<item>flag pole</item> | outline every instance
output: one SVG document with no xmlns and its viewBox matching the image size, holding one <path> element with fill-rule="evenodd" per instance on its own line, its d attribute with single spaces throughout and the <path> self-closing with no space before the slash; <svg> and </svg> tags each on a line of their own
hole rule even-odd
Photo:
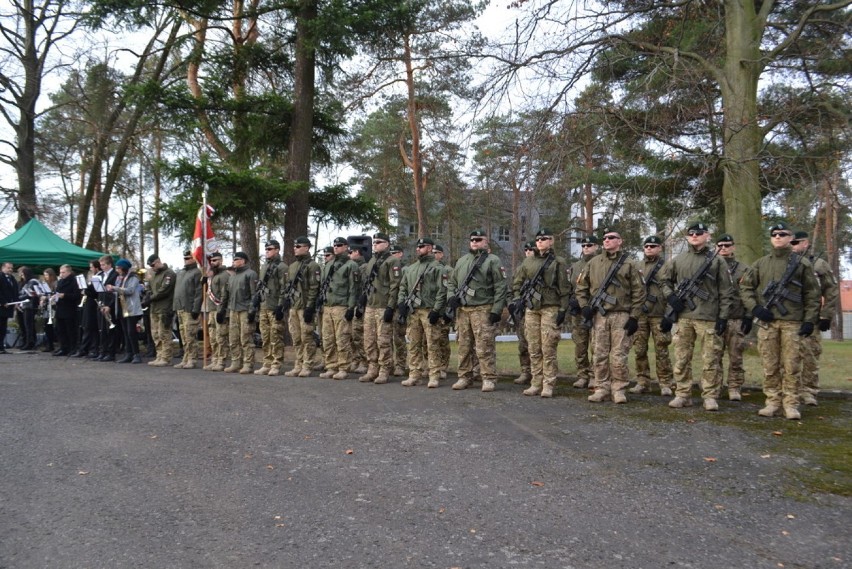
<svg viewBox="0 0 852 569">
<path fill-rule="evenodd" d="M 207 367 L 207 354 L 209 345 L 208 328 L 209 311 L 208 282 L 207 276 L 209 264 L 208 264 L 206 240 L 207 228 L 207 187 L 205 183 L 202 196 L 202 224 L 201 239 L 202 261 L 202 296 L 205 306 L 207 310 L 202 311 L 202 368 Z"/>
</svg>

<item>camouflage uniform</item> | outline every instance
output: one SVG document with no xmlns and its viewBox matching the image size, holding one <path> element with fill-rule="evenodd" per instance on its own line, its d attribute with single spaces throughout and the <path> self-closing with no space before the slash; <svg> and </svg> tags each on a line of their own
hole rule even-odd
<svg viewBox="0 0 852 569">
<path fill-rule="evenodd" d="M 599 311 L 589 314 L 591 301 L 601 288 L 609 271 L 624 253 L 620 249 L 602 253 L 589 261 L 579 277 L 576 288 L 577 300 L 586 318 L 593 317 L 594 341 L 594 351 L 595 393 L 589 396 L 589 401 L 599 402 L 611 397 L 617 404 L 626 402 L 624 391 L 629 383 L 627 362 L 631 341 L 627 328 L 629 318 L 639 319 L 646 297 L 639 273 L 634 264 L 624 261 L 605 292 L 615 298 L 614 304 L 604 301 L 603 306 L 607 313 L 602 315 Z"/>
<path fill-rule="evenodd" d="M 251 311 L 251 305 L 257 284 L 257 273 L 244 264 L 243 266 L 235 267 L 234 274 L 229 277 L 228 285 L 223 296 L 220 311 L 227 310 L 229 319 L 229 348 L 231 360 L 231 365 L 223 371 L 230 373 L 237 372 L 244 374 L 252 372 L 255 357 L 254 332 L 255 326 L 253 321 L 254 315 Z"/>
<path fill-rule="evenodd" d="M 356 263 L 350 260 L 347 251 L 335 255 L 332 262 L 325 263 L 322 273 L 322 281 L 324 285 L 328 280 L 327 296 L 322 307 L 322 345 L 324 353 L 326 370 L 320 377 L 340 379 L 346 378 L 351 360 L 351 324 L 360 288 L 360 274 Z"/>
<path fill-rule="evenodd" d="M 591 364 L 590 355 L 590 348 L 593 356 L 594 351 L 592 339 L 593 331 L 583 326 L 584 319 L 580 314 L 578 308 L 572 312 L 571 321 L 572 340 L 575 347 L 575 359 L 577 371 L 577 379 L 573 386 L 578 388 L 595 387 L 594 371 Z M 572 286 L 575 294 L 577 283 L 587 263 L 600 253 L 596 252 L 592 254 L 584 254 L 581 259 L 575 262 L 571 268 L 571 274 Z"/>
<path fill-rule="evenodd" d="M 149 365 L 158 366 L 170 365 L 173 357 L 172 328 L 173 313 L 172 309 L 176 278 L 175 272 L 163 263 L 158 269 L 154 269 L 154 273 L 150 280 L 150 288 L 151 292 L 149 309 L 151 321 L 152 335 L 154 340 L 157 357 L 154 361 L 149 362 Z"/>
<path fill-rule="evenodd" d="M 676 397 L 668 404 L 673 407 L 691 406 L 692 376 L 692 361 L 695 343 L 700 340 L 702 344 L 702 362 L 701 393 L 706 411 L 718 409 L 716 402 L 722 388 L 718 377 L 719 355 L 722 349 L 722 338 L 717 332 L 720 326 L 729 319 L 734 298 L 734 290 L 727 272 L 726 262 L 716 256 L 699 287 L 707 296 L 706 301 L 696 295 L 691 299 L 696 309 L 685 308 L 679 315 L 677 327 L 673 337 L 675 359 L 673 372 L 676 383 Z M 660 281 L 663 293 L 667 299 L 671 297 L 681 281 L 692 278 L 698 270 L 712 253 L 706 243 L 697 248 L 690 244 L 687 250 L 665 264 Z"/>
<path fill-rule="evenodd" d="M 440 362 L 441 378 L 444 379 L 448 370 L 451 356 L 451 351 L 449 335 L 450 331 L 450 322 L 442 317 L 434 327 L 437 329 L 437 348 Z M 452 271 L 452 267 L 446 265 L 443 261 L 439 261 L 442 267 L 442 276 L 443 282 L 447 282 Z"/>
<path fill-rule="evenodd" d="M 224 297 L 230 276 L 226 270 L 220 266 L 215 269 L 213 276 L 209 278 L 208 300 L 209 304 L 208 319 L 207 323 L 212 352 L 210 371 L 223 371 L 225 361 L 229 356 L 229 327 L 227 322 L 217 323 L 216 314 Z"/>
<path fill-rule="evenodd" d="M 179 328 L 183 344 L 184 354 L 181 362 L 173 366 L 176 368 L 191 369 L 195 367 L 195 361 L 198 356 L 198 346 L 197 335 L 201 305 L 201 273 L 194 259 L 187 261 L 184 268 L 177 273 L 173 301 L 173 310 L 178 315 Z"/>
<path fill-rule="evenodd" d="M 367 357 L 364 342 L 364 331 L 365 321 L 362 314 L 360 315 L 356 311 L 354 319 L 350 322 L 351 328 L 351 349 L 352 359 L 348 371 L 361 374 L 367 372 Z M 361 256 L 355 259 L 349 258 L 357 265 L 359 274 L 359 283 L 356 297 L 360 297 L 362 293 L 362 286 L 367 277 L 365 270 L 367 264 Z"/>
<path fill-rule="evenodd" d="M 671 395 L 674 385 L 672 368 L 669 353 L 669 346 L 671 342 L 671 333 L 661 331 L 660 325 L 665 309 L 665 301 L 660 287 L 659 278 L 663 261 L 662 252 L 657 256 L 645 256 L 643 260 L 634 261 L 645 286 L 646 296 L 638 322 L 639 328 L 633 338 L 633 347 L 635 354 L 637 385 L 629 391 L 636 393 L 650 391 L 651 383 L 651 370 L 648 355 L 649 342 L 653 337 L 655 352 L 655 365 L 658 382 L 663 395 Z M 650 275 L 652 280 L 647 280 Z"/>
<path fill-rule="evenodd" d="M 483 381 L 482 391 L 493 391 L 496 380 L 495 325 L 501 317 L 506 301 L 506 281 L 505 270 L 501 265 L 498 257 L 483 250 L 473 250 L 458 260 L 448 279 L 447 298 L 453 297 L 475 264 L 479 255 L 488 255 L 481 266 L 477 269 L 476 278 L 469 283 L 469 293 L 461 300 L 463 304 L 456 309 L 456 328 L 458 336 L 458 370 L 459 380 L 453 385 L 453 389 L 464 389 L 471 385 L 473 378 L 473 357 L 474 351 L 479 362 Z M 478 230 L 475 234 L 483 235 Z"/>
<path fill-rule="evenodd" d="M 425 254 L 418 257 L 417 261 L 409 266 L 403 271 L 397 298 L 398 310 L 402 310 L 407 300 L 411 300 L 412 308 L 407 317 L 407 336 L 410 342 L 408 353 L 409 374 L 407 379 L 402 382 L 403 386 L 416 386 L 424 375 L 428 375 L 428 387 L 435 387 L 439 386 L 441 359 L 437 348 L 439 329 L 430 323 L 430 314 L 434 321 L 444 310 L 446 298 L 446 282 L 442 265 L 436 261 L 433 254 Z"/>
<path fill-rule="evenodd" d="M 739 283 L 748 268 L 746 264 L 738 261 L 733 257 L 724 257 L 727 267 L 727 277 L 735 291 L 727 328 L 722 336 L 722 347 L 719 353 L 716 384 L 721 386 L 723 382 L 723 354 L 727 350 L 729 363 L 728 367 L 727 380 L 729 399 L 736 400 L 740 399 L 739 393 L 744 383 L 745 375 L 743 364 L 743 354 L 745 347 L 745 334 L 743 330 L 743 323 L 746 318 L 746 314 L 739 293 Z"/>
<path fill-rule="evenodd" d="M 369 282 L 370 277 L 375 271 L 370 290 L 366 298 L 367 304 L 364 315 L 364 347 L 368 363 L 367 373 L 358 380 L 373 381 L 378 384 L 386 383 L 393 371 L 392 340 L 393 313 L 396 308 L 400 281 L 402 272 L 400 260 L 386 251 L 374 253 L 365 270 L 367 276 L 365 282 Z M 388 323 L 386 316 L 391 316 Z"/>
<path fill-rule="evenodd" d="M 560 329 L 566 315 L 571 292 L 570 267 L 564 258 L 555 255 L 551 247 L 530 257 L 526 257 L 514 276 L 512 290 L 513 300 L 520 300 L 521 290 L 524 284 L 535 279 L 544 264 L 549 262 L 535 291 L 529 298 L 533 306 L 527 306 L 523 319 L 525 335 L 527 339 L 531 366 L 531 387 L 524 391 L 525 395 L 540 395 L 551 398 L 558 372 L 557 349 L 561 334 Z M 548 261 L 549 256 L 553 256 L 552 261 Z"/>
<path fill-rule="evenodd" d="M 822 351 L 821 341 L 822 337 L 821 332 L 816 332 L 802 339 L 802 372 L 801 391 L 802 401 L 809 405 L 817 405 L 816 396 L 819 392 L 819 361 Z M 838 284 L 828 262 L 821 258 L 810 258 L 820 288 L 822 301 L 819 315 L 820 331 L 828 330 L 835 315 L 839 292 Z"/>
<path fill-rule="evenodd" d="M 284 352 L 284 331 L 286 323 L 283 318 L 279 320 L 276 316 L 276 311 L 283 312 L 282 300 L 281 296 L 287 285 L 287 264 L 282 262 L 280 255 L 276 253 L 267 259 L 261 269 L 259 283 L 265 283 L 266 292 L 261 299 L 261 304 L 258 311 L 258 321 L 261 337 L 263 356 L 262 367 L 254 372 L 257 375 L 278 375 L 283 364 Z"/>
<path fill-rule="evenodd" d="M 316 342 L 314 338 L 314 308 L 320 284 L 321 268 L 311 257 L 309 250 L 305 248 L 303 253 L 296 256 L 296 260 L 289 266 L 288 283 L 288 291 L 290 296 L 283 299 L 286 308 L 289 303 L 290 316 L 289 321 L 289 330 L 293 342 L 294 354 L 294 367 L 284 375 L 306 377 L 310 376 L 312 368 L 319 366 Z M 311 323 L 306 322 L 306 312 Z"/>
</svg>

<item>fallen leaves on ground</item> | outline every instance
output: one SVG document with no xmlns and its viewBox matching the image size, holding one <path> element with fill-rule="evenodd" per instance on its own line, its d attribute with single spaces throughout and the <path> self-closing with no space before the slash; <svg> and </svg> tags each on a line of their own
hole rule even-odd
<svg viewBox="0 0 852 569">
<path fill-rule="evenodd" d="M 777 436 L 781 436 L 783 435 L 783 431 L 774 431 L 773 430 L 772 435 Z"/>
<path fill-rule="evenodd" d="M 704 460 L 707 462 L 716 462 L 717 460 L 716 458 L 712 457 L 704 457 Z"/>
<path fill-rule="evenodd" d="M 533 486 L 539 487 L 543 487 L 545 485 L 544 482 L 538 481 L 532 481 L 531 484 Z"/>
<path fill-rule="evenodd" d="M 350 449 L 347 449 L 345 452 L 345 454 L 350 455 L 354 454 L 354 450 Z"/>
</svg>

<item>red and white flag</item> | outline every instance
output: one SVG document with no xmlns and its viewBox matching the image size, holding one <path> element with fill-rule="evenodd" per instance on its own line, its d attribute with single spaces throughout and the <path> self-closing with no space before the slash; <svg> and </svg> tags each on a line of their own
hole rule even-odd
<svg viewBox="0 0 852 569">
<path fill-rule="evenodd" d="M 192 244 L 191 243 L 193 257 L 200 266 L 205 267 L 205 258 L 218 250 L 218 245 L 213 232 L 210 219 L 215 210 L 212 206 L 206 204 L 206 216 L 204 206 L 199 208 L 196 220 Z M 206 231 L 201 228 L 206 228 Z"/>
</svg>

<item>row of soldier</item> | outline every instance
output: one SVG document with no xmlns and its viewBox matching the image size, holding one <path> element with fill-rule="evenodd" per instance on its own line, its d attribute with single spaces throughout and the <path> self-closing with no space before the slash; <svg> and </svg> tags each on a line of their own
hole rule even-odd
<svg viewBox="0 0 852 569">
<path fill-rule="evenodd" d="M 145 314 L 157 355 L 148 365 L 194 369 L 199 354 L 196 338 L 202 312 L 206 312 L 212 359 L 206 370 L 278 376 L 284 364 L 284 327 L 287 323 L 294 347 L 295 363 L 284 375 L 305 377 L 324 369 L 320 376 L 343 380 L 355 371 L 363 382 L 386 383 L 391 376 L 408 374 L 401 385 L 414 386 L 426 379 L 428 387 L 438 387 L 449 366 L 449 329 L 454 321 L 459 341 L 458 379 L 453 389 L 469 388 L 478 370 L 484 391 L 493 391 L 496 380 L 495 335 L 505 307 L 518 331 L 522 374 L 514 382 L 529 385 L 523 394 L 552 397 L 558 371 L 556 352 L 566 318 L 570 316 L 578 374 L 574 387 L 593 389 L 590 402 L 627 402 L 628 384 L 627 354 L 632 346 L 636 352 L 637 384 L 628 392 L 643 393 L 652 387 L 647 345 L 653 340 L 660 394 L 674 397 L 668 404 L 675 409 L 692 405 L 692 354 L 700 340 L 702 357 L 700 385 L 704 409 L 716 411 L 722 388 L 722 354 L 729 352 L 728 399 L 740 401 L 743 381 L 742 349 L 753 322 L 761 324 L 757 337 L 763 365 L 766 405 L 759 413 L 769 417 L 782 410 L 787 418 L 799 418 L 798 403 L 817 404 L 819 335 L 812 332 L 830 327 L 837 298 L 837 285 L 826 262 L 809 256 L 807 233 L 791 231 L 783 222 L 770 228 L 773 252 L 750 268 L 735 258 L 734 236 L 722 234 L 712 248 L 708 228 L 699 222 L 686 229 L 687 250 L 665 263 L 660 237 L 650 235 L 643 244 L 644 258 L 634 262 L 622 253 L 622 240 L 617 228 L 603 228 L 601 244 L 593 234 L 582 240 L 583 257 L 571 266 L 554 251 L 554 234 L 543 227 L 525 247 L 526 257 L 509 284 L 498 257 L 490 253 L 487 235 L 479 229 L 470 233 L 470 251 L 452 267 L 443 263 L 443 249 L 427 237 L 416 242 L 414 262 L 403 266 L 401 249 L 392 245 L 384 232 L 374 235 L 372 259 L 364 263 L 362 251 L 341 237 L 323 250 L 323 266 L 314 261 L 309 238 L 299 236 L 294 243 L 295 262 L 288 266 L 282 261 L 279 242 L 269 240 L 259 275 L 248 267 L 248 255 L 238 252 L 227 270 L 219 253 L 210 256 L 208 274 L 203 276 L 190 252 L 184 254 L 185 267 L 176 273 L 152 254 L 146 284 L 130 271 L 130 261 L 103 257 L 91 267 L 100 289 L 85 294 L 97 307 L 99 350 L 95 359 L 112 362 L 122 338 L 128 348 L 123 362 L 139 363 L 137 322 Z M 173 365 L 172 321 L 176 315 L 184 348 L 181 362 Z M 263 353 L 262 368 L 254 370 L 254 329 L 260 329 Z M 674 365 L 669 362 L 668 345 L 674 345 Z M 70 355 L 89 354 L 85 344 Z"/>
</svg>

